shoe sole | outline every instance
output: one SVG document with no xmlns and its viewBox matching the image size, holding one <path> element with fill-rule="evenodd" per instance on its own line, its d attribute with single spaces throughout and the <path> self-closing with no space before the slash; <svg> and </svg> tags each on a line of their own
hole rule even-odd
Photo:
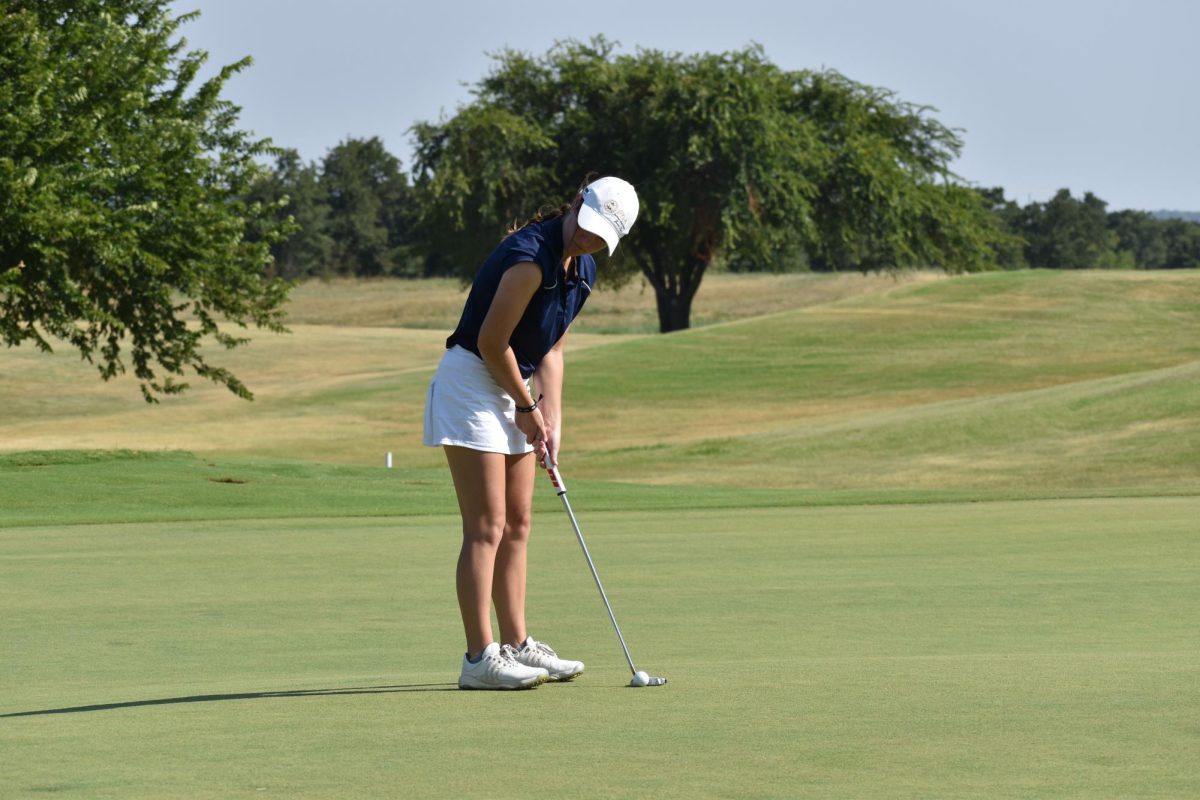
<svg viewBox="0 0 1200 800">
<path fill-rule="evenodd" d="M 586 670 L 582 668 L 576 672 L 566 673 L 559 673 L 549 672 L 548 682 L 568 682 L 581 675 Z M 533 667 L 538 665 L 527 664 L 525 665 Z M 541 667 L 539 668 L 546 669 L 545 667 Z"/>
<path fill-rule="evenodd" d="M 470 686 L 459 683 L 458 688 L 462 690 L 487 691 L 497 690 L 506 691 L 517 691 L 534 689 L 543 683 L 550 682 L 552 679 L 548 677 L 539 677 L 531 683 L 519 685 Z"/>
</svg>

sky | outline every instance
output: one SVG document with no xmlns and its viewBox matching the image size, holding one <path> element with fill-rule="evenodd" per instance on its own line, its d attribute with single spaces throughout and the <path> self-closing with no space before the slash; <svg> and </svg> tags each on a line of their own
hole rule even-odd
<svg viewBox="0 0 1200 800">
<path fill-rule="evenodd" d="M 760 43 L 770 61 L 787 70 L 831 68 L 858 82 L 892 89 L 901 100 L 935 107 L 937 120 L 960 131 L 966 147 L 951 169 L 972 185 L 1002 187 L 1018 203 L 1048 200 L 1059 188 L 1094 192 L 1114 209 L 1200 210 L 1200 46 L 1200 3 L 1189 0 L 1058 0 L 989 2 L 937 0 L 823 0 L 759 0 L 671 2 L 660 0 L 572 0 L 547 3 L 389 2 L 379 0 L 173 0 L 174 12 L 199 11 L 201 16 L 181 29 L 191 48 L 207 50 L 210 70 L 252 55 L 255 64 L 229 81 L 223 96 L 242 107 L 241 126 L 315 161 L 344 138 L 378 136 L 407 169 L 411 166 L 410 126 L 417 121 L 435 121 L 472 99 L 468 88 L 490 71 L 490 54 L 507 47 L 538 56 L 563 39 L 585 40 L 598 32 L 621 45 L 618 51 L 725 52 Z"/>
</svg>

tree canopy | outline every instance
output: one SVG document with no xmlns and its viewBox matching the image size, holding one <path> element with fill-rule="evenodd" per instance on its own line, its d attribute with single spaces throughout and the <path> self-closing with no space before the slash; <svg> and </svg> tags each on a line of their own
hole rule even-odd
<svg viewBox="0 0 1200 800">
<path fill-rule="evenodd" d="M 1118 262 L 1116 252 L 1119 236 L 1108 228 L 1106 202 L 1086 191 L 1082 200 L 1076 200 L 1067 189 L 1061 189 L 1045 204 L 1031 204 L 1023 211 L 1023 234 L 1028 243 L 1029 263 L 1036 266 L 1053 265 L 1060 268 L 1073 269 L 1092 267 L 1132 266 L 1132 260 L 1127 264 Z"/>
<path fill-rule="evenodd" d="M 251 185 L 247 198 L 251 202 L 270 208 L 277 222 L 293 222 L 293 229 L 286 239 L 275 241 L 271 246 L 272 263 L 268 270 L 270 274 L 292 280 L 328 274 L 334 242 L 330 234 L 329 211 L 319 184 L 319 174 L 315 164 L 305 164 L 296 150 L 286 149 L 277 155 L 273 168 L 262 175 Z"/>
<path fill-rule="evenodd" d="M 343 276 L 373 277 L 388 276 L 414 276 L 422 271 L 409 243 L 413 208 L 407 176 L 401 171 L 400 160 L 386 150 L 380 138 L 359 139 L 350 137 L 330 149 L 319 163 L 304 164 L 295 150 L 284 150 L 277 158 L 274 168 L 254 183 L 249 198 L 274 208 L 278 220 L 296 223 L 296 232 L 285 241 L 275 243 L 271 248 L 276 273 L 288 278 Z"/>
<path fill-rule="evenodd" d="M 173 16 L 163 0 L 113 0 L 82 2 L 59 0 L 8 0 L 0 13 L 0 295 L 0 340 L 11 347 L 28 341 L 48 351 L 54 338 L 70 343 L 108 379 L 131 368 L 147 400 L 184 390 L 187 384 L 175 379 L 188 369 L 248 399 L 249 389 L 227 369 L 210 363 L 201 345 L 207 338 L 228 349 L 246 341 L 227 332 L 230 324 L 281 330 L 285 283 L 263 278 L 271 244 L 287 226 L 264 205 L 245 199 L 260 169 L 255 159 L 272 153 L 270 146 L 237 129 L 237 108 L 219 96 L 229 77 L 249 64 L 249 59 L 224 67 L 215 77 L 192 87 L 207 54 L 187 47 L 176 32 L 192 15 Z"/>
<path fill-rule="evenodd" d="M 1023 207 L 1005 198 L 1002 188 L 978 190 L 1004 228 L 1013 235 L 1016 246 L 1000 253 L 1001 265 L 1006 268 L 1083 269 L 1151 269 L 1200 267 L 1200 224 L 1182 219 L 1162 219 L 1149 212 L 1129 210 L 1107 212 L 1107 202 L 1087 191 L 1077 200 L 1067 188 L 1060 189 L 1046 202 L 1031 201 Z"/>
<path fill-rule="evenodd" d="M 1022 267 L 1200 267 L 1200 223 L 1130 211 L 1108 213 L 1104 202 L 1088 192 L 1078 201 L 1065 188 L 1047 202 L 1020 207 L 997 189 L 971 190 L 948 169 L 963 141 L 934 117 L 934 110 L 830 71 L 787 71 L 773 65 L 758 46 L 721 54 L 621 53 L 604 38 L 560 44 L 539 57 L 505 49 L 473 89 L 474 99 L 447 118 L 416 125 L 412 183 L 378 138 L 345 140 L 312 165 L 237 128 L 238 108 L 220 97 L 227 80 L 250 63 L 247 58 L 198 83 L 205 52 L 188 48 L 178 31 L 194 14 L 172 15 L 167 0 L 7 0 L 0 7 L 0 339 L 6 346 L 70 344 L 107 379 L 132 370 L 147 401 L 184 390 L 188 370 L 250 398 L 243 382 L 207 357 L 212 343 L 230 348 L 247 341 L 230 331 L 253 325 L 280 332 L 288 279 L 333 274 L 368 276 L 460 273 L 469 278 L 509 225 L 571 197 L 589 175 L 616 174 L 634 183 L 643 199 L 641 218 L 623 247 L 600 274 L 610 284 L 641 273 L 655 289 L 662 331 L 687 327 L 692 301 L 709 267 L 771 269 L 793 264 L 823 270 L 939 267 L 951 271 Z"/>
<path fill-rule="evenodd" d="M 589 173 L 618 175 L 634 183 L 644 200 L 639 220 L 616 259 L 604 271 L 610 281 L 640 270 L 656 291 L 661 329 L 687 328 L 691 304 L 705 271 L 717 259 L 772 264 L 787 250 L 800 248 L 825 268 L 887 269 L 911 266 L 941 267 L 954 271 L 995 267 L 997 247 L 1011 240 L 976 192 L 960 184 L 948 166 L 962 148 L 957 134 L 931 117 L 932 109 L 900 101 L 890 92 L 859 84 L 835 72 L 785 71 L 770 63 L 759 46 L 722 54 L 681 55 L 648 50 L 618 55 L 610 42 L 598 37 L 587 43 L 567 42 L 536 58 L 510 49 L 496 55 L 493 70 L 474 87 L 475 99 L 447 119 L 415 126 L 418 233 L 428 250 L 471 273 L 508 224 L 531 215 L 540 204 L 568 199 Z"/>
</svg>

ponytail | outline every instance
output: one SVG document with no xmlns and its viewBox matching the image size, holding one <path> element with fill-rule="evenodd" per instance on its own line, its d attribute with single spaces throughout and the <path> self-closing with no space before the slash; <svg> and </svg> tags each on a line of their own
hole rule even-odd
<svg viewBox="0 0 1200 800">
<path fill-rule="evenodd" d="M 589 183 L 596 179 L 599 173 L 589 172 L 585 177 L 574 197 L 556 208 L 545 206 L 541 207 L 534 216 L 522 223 L 515 221 L 509 226 L 504 236 L 506 237 L 532 224 L 540 223 L 563 216 L 570 211 L 576 200 Z"/>
<path fill-rule="evenodd" d="M 572 208 L 573 201 L 564 204 L 556 208 L 552 208 L 549 206 L 544 206 L 532 217 L 527 220 L 523 223 L 519 223 L 515 221 L 509 226 L 505 234 L 506 237 L 532 224 L 541 223 L 545 221 L 563 216 Z"/>
</svg>

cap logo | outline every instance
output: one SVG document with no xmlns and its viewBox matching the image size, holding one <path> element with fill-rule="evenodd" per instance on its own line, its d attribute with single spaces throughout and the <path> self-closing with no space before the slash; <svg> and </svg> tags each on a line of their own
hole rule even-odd
<svg viewBox="0 0 1200 800">
<path fill-rule="evenodd" d="M 626 214 L 619 206 L 615 199 L 609 199 L 603 203 L 602 209 L 602 213 L 614 227 L 620 236 L 624 236 L 627 231 Z"/>
</svg>

